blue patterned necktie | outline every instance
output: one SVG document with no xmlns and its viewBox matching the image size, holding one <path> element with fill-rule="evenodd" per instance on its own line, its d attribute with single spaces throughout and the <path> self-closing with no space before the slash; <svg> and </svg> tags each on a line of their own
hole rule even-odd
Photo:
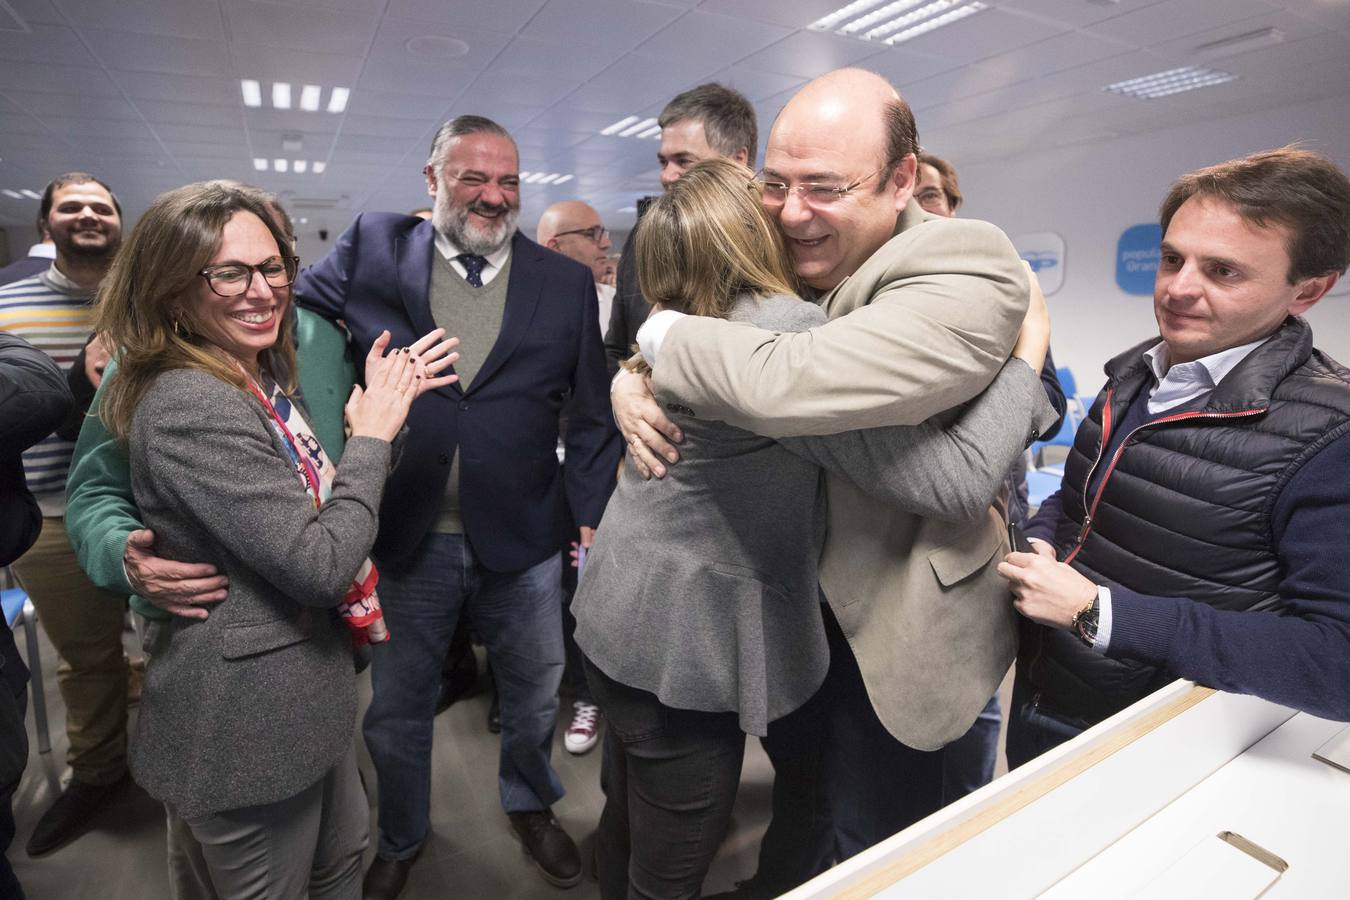
<svg viewBox="0 0 1350 900">
<path fill-rule="evenodd" d="M 486 258 L 482 256 L 463 252 L 456 257 L 462 264 L 466 271 L 466 280 L 473 287 L 478 288 L 483 287 L 482 272 L 487 262 Z"/>
</svg>

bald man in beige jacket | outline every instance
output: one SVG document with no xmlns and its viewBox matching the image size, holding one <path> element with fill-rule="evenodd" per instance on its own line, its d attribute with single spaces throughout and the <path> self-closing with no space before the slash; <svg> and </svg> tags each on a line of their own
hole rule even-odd
<svg viewBox="0 0 1350 900">
<path fill-rule="evenodd" d="M 781 226 L 798 276 L 817 294 L 831 321 L 806 333 L 779 335 L 724 321 L 658 312 L 638 338 L 654 373 L 655 400 L 773 437 L 824 434 L 949 417 L 990 383 L 1006 362 L 1028 310 L 1030 276 L 1005 234 L 985 222 L 930 216 L 913 201 L 918 141 L 911 110 L 888 83 L 872 73 L 842 69 L 812 81 L 785 106 L 770 134 L 763 173 L 765 205 Z M 837 858 L 850 856 L 930 813 L 941 803 L 940 747 L 964 734 L 1008 670 L 1016 651 L 1015 614 L 995 566 L 1008 549 L 1002 513 L 996 507 L 961 525 L 927 519 L 877 500 L 843 477 L 828 475 L 829 529 L 820 567 L 832 652 L 830 675 L 806 713 L 819 717 L 812 746 L 767 747 L 776 767 L 775 817 L 762 848 L 759 874 L 740 889 L 745 897 L 784 891 Z M 658 476 L 677 458 L 678 429 L 665 418 L 640 378 L 620 375 L 614 389 L 615 417 L 637 461 Z M 801 797 L 811 780 L 824 783 L 826 809 L 803 813 Z M 1054 415 L 1046 404 L 1036 422 L 1008 421 L 1030 441 Z M 788 823 L 789 795 L 797 795 L 795 820 L 812 820 L 815 834 Z"/>
</svg>

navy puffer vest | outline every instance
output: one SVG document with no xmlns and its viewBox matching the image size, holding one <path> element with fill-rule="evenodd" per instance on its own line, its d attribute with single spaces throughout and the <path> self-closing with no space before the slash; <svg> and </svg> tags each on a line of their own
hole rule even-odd
<svg viewBox="0 0 1350 900">
<path fill-rule="evenodd" d="M 1134 347 L 1107 363 L 1108 382 L 1080 428 L 1066 464 L 1062 495 L 1063 515 L 1055 542 L 1075 568 L 1097 583 L 1118 584 L 1148 595 L 1186 598 L 1231 611 L 1278 607 L 1281 570 L 1271 527 L 1272 509 L 1282 489 L 1306 461 L 1350 427 L 1350 371 L 1313 349 L 1311 328 L 1300 318 L 1289 318 L 1272 339 L 1256 349 L 1226 376 L 1202 408 L 1166 414 L 1137 429 L 1110 458 L 1097 458 L 1134 397 L 1149 386 L 1151 374 L 1142 354 L 1156 339 Z M 1023 630 L 1020 663 L 1048 710 L 1089 724 L 1101 720 L 1169 682 L 1174 677 L 1152 666 L 1098 656 L 1069 633 L 1027 623 Z M 1095 497 L 1083 496 L 1094 466 L 1106 473 Z"/>
</svg>

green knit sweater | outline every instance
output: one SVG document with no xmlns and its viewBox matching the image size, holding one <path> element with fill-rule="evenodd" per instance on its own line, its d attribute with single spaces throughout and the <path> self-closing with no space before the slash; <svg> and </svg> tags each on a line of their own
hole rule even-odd
<svg viewBox="0 0 1350 900">
<path fill-rule="evenodd" d="M 81 567 L 98 587 L 130 596 L 131 607 L 146 618 L 167 619 L 169 615 L 133 593 L 122 564 L 128 534 L 143 527 L 133 495 L 126 447 L 112 438 L 98 415 L 103 390 L 116 369 L 113 362 L 108 368 L 80 432 L 67 481 L 65 526 Z M 297 337 L 300 387 L 317 437 L 336 464 L 344 449 L 343 409 L 355 378 L 345 336 L 341 330 L 313 313 L 298 309 Z"/>
</svg>

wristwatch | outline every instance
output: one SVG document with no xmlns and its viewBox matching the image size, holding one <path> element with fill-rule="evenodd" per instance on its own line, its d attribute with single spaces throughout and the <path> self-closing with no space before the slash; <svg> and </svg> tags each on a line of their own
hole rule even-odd
<svg viewBox="0 0 1350 900">
<path fill-rule="evenodd" d="M 1071 620 L 1070 628 L 1084 644 L 1090 648 L 1094 646 L 1099 626 L 1100 612 L 1100 601 L 1099 596 L 1094 596 L 1092 602 L 1076 613 Z"/>
</svg>

